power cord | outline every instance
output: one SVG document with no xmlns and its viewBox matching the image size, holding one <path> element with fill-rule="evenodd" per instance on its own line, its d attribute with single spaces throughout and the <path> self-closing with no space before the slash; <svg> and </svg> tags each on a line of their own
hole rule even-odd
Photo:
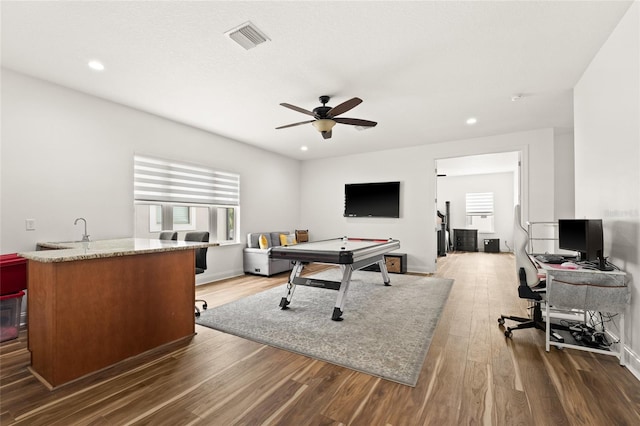
<svg viewBox="0 0 640 426">
<path fill-rule="evenodd" d="M 598 312 L 589 311 L 587 323 L 576 321 L 571 321 L 563 320 L 559 323 L 569 329 L 574 339 L 581 344 L 591 347 L 605 350 L 615 343 L 619 343 L 619 340 L 614 342 L 610 341 L 607 335 L 604 324 L 612 321 L 617 314 L 605 314 Z"/>
</svg>

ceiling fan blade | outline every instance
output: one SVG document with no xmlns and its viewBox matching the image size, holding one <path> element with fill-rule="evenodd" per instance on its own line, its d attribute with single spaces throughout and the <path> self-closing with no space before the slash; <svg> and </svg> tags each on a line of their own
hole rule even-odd
<svg viewBox="0 0 640 426">
<path fill-rule="evenodd" d="M 314 116 L 315 118 L 315 114 L 312 112 L 297 106 L 286 103 L 280 103 L 280 105 L 293 110 L 309 115 Z"/>
<path fill-rule="evenodd" d="M 352 125 L 357 126 L 369 127 L 373 127 L 377 125 L 377 122 L 366 120 L 351 118 L 333 118 L 333 120 L 337 123 Z"/>
<path fill-rule="evenodd" d="M 330 131 L 321 132 L 322 135 L 324 139 L 330 139 L 332 136 L 332 130 L 328 130 Z"/>
<path fill-rule="evenodd" d="M 291 124 L 285 125 L 278 127 L 276 127 L 276 129 L 280 129 L 297 126 L 300 125 L 311 123 L 317 120 L 307 120 L 309 121 L 305 121 Z"/>
<path fill-rule="evenodd" d="M 338 105 L 327 112 L 327 116 L 334 117 L 350 110 L 358 105 L 363 102 L 360 98 L 355 97 Z"/>
</svg>

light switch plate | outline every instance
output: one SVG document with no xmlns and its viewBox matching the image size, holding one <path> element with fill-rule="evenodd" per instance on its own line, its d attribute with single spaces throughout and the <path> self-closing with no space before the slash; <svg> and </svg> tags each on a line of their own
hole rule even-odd
<svg viewBox="0 0 640 426">
<path fill-rule="evenodd" d="M 26 219 L 25 222 L 25 226 L 27 231 L 31 231 L 36 229 L 36 223 L 35 219 Z"/>
</svg>

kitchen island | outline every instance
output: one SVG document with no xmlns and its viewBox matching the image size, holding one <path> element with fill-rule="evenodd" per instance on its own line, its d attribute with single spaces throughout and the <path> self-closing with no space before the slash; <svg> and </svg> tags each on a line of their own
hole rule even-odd
<svg viewBox="0 0 640 426">
<path fill-rule="evenodd" d="M 28 283 L 27 300 L 28 322 L 28 347 L 31 353 L 31 372 L 51 389 L 102 370 L 127 359 L 178 341 L 190 339 L 195 333 L 194 316 L 195 282 L 195 248 L 218 245 L 209 243 L 128 238 L 88 242 L 56 243 L 39 243 L 39 247 L 47 250 L 18 253 L 28 260 Z"/>
</svg>

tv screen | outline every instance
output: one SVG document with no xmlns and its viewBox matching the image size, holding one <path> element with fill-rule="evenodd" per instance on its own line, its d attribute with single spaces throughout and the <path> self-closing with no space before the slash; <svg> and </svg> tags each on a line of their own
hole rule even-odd
<svg viewBox="0 0 640 426">
<path fill-rule="evenodd" d="M 363 183 L 345 184 L 345 202 L 344 217 L 376 217 L 399 218 L 400 200 L 400 182 L 379 182 L 375 183 Z"/>
<path fill-rule="evenodd" d="M 581 260 L 595 261 L 600 259 L 603 255 L 603 231 L 602 220 L 598 219 L 560 219 L 558 222 L 558 241 L 560 249 L 575 251 L 580 253 Z"/>
</svg>

